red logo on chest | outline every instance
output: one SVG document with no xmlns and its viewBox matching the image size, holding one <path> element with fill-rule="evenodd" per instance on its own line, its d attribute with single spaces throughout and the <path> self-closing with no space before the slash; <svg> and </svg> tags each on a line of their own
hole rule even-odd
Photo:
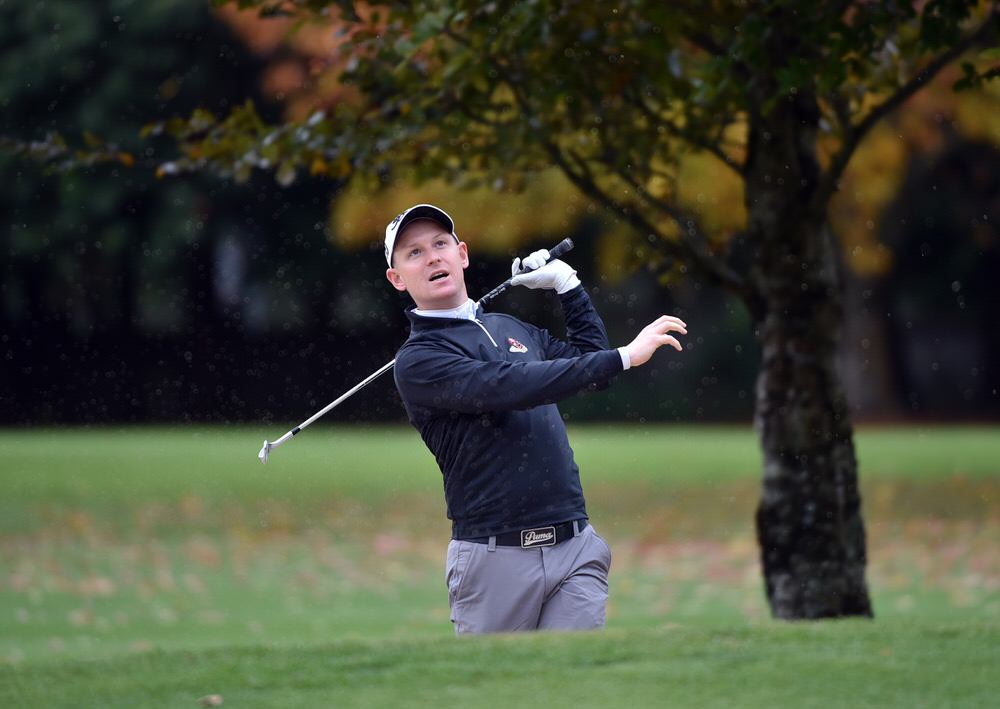
<svg viewBox="0 0 1000 709">
<path fill-rule="evenodd" d="M 509 345 L 510 343 L 509 351 L 517 353 L 524 353 L 528 352 L 528 348 L 517 340 L 513 338 L 507 337 Z"/>
</svg>

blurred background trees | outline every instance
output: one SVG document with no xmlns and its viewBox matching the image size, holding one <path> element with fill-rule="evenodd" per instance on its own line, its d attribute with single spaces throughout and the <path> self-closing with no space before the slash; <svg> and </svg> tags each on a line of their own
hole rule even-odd
<svg viewBox="0 0 1000 709">
<path fill-rule="evenodd" d="M 227 5 L 213 11 L 197 0 L 146 5 L 109 0 L 82 7 L 75 3 L 8 3 L 1 8 L 0 136 L 43 143 L 52 130 L 80 143 L 89 134 L 117 144 L 136 164 L 117 163 L 54 173 L 0 150 L 0 212 L 7 216 L 0 237 L 0 349 L 4 357 L 0 421 L 10 424 L 135 421 L 299 419 L 392 354 L 406 332 L 398 297 L 383 286 L 378 243 L 383 222 L 410 203 L 426 199 L 449 207 L 477 256 L 469 290 L 481 293 L 503 277 L 510 256 L 570 235 L 578 239 L 573 261 L 595 293 L 616 342 L 660 309 L 674 309 L 702 325 L 680 378 L 663 365 L 624 380 L 600 399 L 586 396 L 567 407 L 572 420 L 745 420 L 750 416 L 757 347 L 748 331 L 749 317 L 738 300 L 675 273 L 663 277 L 640 265 L 627 226 L 552 172 L 533 180 L 530 191 L 502 184 L 458 191 L 447 183 L 395 184 L 377 196 L 319 174 L 284 187 L 264 172 L 239 185 L 204 174 L 155 179 L 152 170 L 172 154 L 170 141 L 139 138 L 143 125 L 203 108 L 221 115 L 251 97 L 264 120 L 306 118 L 315 107 L 352 96 L 329 76 L 341 38 L 327 26 L 267 18 Z M 989 326 L 1000 220 L 997 87 L 957 94 L 950 87 L 962 72 L 954 67 L 875 130 L 846 172 L 829 214 L 845 260 L 848 313 L 841 355 L 851 408 L 864 418 L 993 418 L 1000 412 L 997 329 Z M 744 219 L 739 192 L 714 159 L 694 153 L 682 159 L 680 203 L 703 208 L 710 225 L 725 230 Z M 333 414 L 343 419 L 402 420 L 392 387 L 382 384 L 367 393 L 365 403 Z M 503 307 L 558 328 L 558 319 L 532 297 L 513 292 Z"/>
<path fill-rule="evenodd" d="M 645 395 L 667 372 L 656 372 L 631 380 L 603 399 L 587 396 L 569 407 L 574 419 L 676 420 L 689 418 L 734 420 L 749 415 L 748 379 L 755 367 L 744 314 L 722 294 L 705 295 L 698 284 L 672 283 L 664 289 L 652 273 L 631 274 L 619 239 L 623 227 L 553 173 L 526 194 L 486 189 L 460 193 L 442 182 L 423 190 L 403 186 L 375 198 L 320 174 L 283 186 L 261 171 L 239 185 L 204 174 L 154 177 L 155 167 L 168 158 L 172 140 L 140 137 L 143 125 L 203 108 L 221 114 L 250 97 L 265 121 L 302 113 L 300 102 L 334 98 L 309 75 L 326 49 L 315 37 L 332 35 L 323 28 L 290 32 L 289 21 L 260 20 L 255 13 L 210 9 L 199 0 L 158 3 L 138 9 L 130 2 L 110 0 L 83 7 L 73 3 L 9 3 L 0 8 L 0 33 L 5 50 L 0 61 L 0 134 L 7 140 L 44 142 L 55 130 L 72 139 L 114 144 L 133 160 L 53 171 L 0 150 L 0 211 L 7 217 L 0 238 L 0 347 L 3 357 L 0 421 L 11 424 L 183 421 L 298 420 L 371 371 L 372 362 L 389 360 L 405 335 L 404 303 L 384 282 L 380 237 L 385 222 L 409 204 L 426 198 L 448 206 L 477 257 L 469 279 L 472 294 L 484 292 L 507 274 L 511 256 L 571 235 L 578 239 L 573 262 L 596 288 L 614 338 L 621 341 L 659 306 L 699 310 L 709 324 L 706 356 L 687 364 L 691 372 L 662 399 Z M 332 414 L 343 420 L 402 420 L 404 415 L 388 379 L 366 391 L 365 401 Z M 503 305 L 558 329 L 560 318 L 531 295 L 512 293 Z"/>
<path fill-rule="evenodd" d="M 332 184 L 319 179 L 285 189 L 263 175 L 241 186 L 197 175 L 185 180 L 156 179 L 153 169 L 170 140 L 140 139 L 140 129 L 151 119 L 204 108 L 222 112 L 251 97 L 269 119 L 281 117 L 281 102 L 260 91 L 267 61 L 251 52 L 235 32 L 202 2 L 162 2 L 142 6 L 112 0 L 83 6 L 76 3 L 9 3 L 0 8 L 2 129 L 4 136 L 38 141 L 57 129 L 72 135 L 98 135 L 134 156 L 135 169 L 119 162 L 52 174 L 0 153 L 0 173 L 6 188 L 0 196 L 0 209 L 6 216 L 3 243 L 2 339 L 5 363 L 0 419 L 7 423 L 38 423 L 206 419 L 219 421 L 268 417 L 272 403 L 299 400 L 283 410 L 287 416 L 309 407 L 310 391 L 321 398 L 341 384 L 339 375 L 325 383 L 317 376 L 287 381 L 279 362 L 320 348 L 332 320 L 338 274 L 359 271 L 336 257 L 325 225 Z M 309 374 L 331 369 L 327 355 L 317 354 Z"/>
</svg>

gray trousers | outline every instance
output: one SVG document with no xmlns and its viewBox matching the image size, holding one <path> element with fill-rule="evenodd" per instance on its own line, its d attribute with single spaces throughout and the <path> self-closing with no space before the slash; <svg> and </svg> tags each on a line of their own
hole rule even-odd
<svg viewBox="0 0 1000 709">
<path fill-rule="evenodd" d="M 445 578 L 448 589 L 452 620 L 457 634 L 505 632 L 528 630 L 578 630 L 604 627 L 611 553 L 605 541 L 588 525 L 575 536 L 553 546 L 526 549 L 455 540 L 449 542 Z"/>
</svg>

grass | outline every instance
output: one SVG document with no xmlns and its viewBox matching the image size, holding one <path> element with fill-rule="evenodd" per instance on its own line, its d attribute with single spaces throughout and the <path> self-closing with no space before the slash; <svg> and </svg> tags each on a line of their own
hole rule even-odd
<svg viewBox="0 0 1000 709">
<path fill-rule="evenodd" d="M 752 431 L 742 428 L 584 426 L 570 430 L 593 518 L 615 552 L 607 631 L 600 634 L 453 639 L 442 578 L 447 524 L 437 468 L 414 431 L 399 427 L 316 427 L 276 451 L 265 468 L 254 457 L 262 439 L 282 431 L 233 427 L 0 430 L 0 706 L 74 706 L 82 695 L 94 706 L 186 706 L 207 693 L 222 693 L 228 705 L 292 706 L 450 703 L 588 705 L 635 702 L 677 705 L 962 705 L 985 704 L 990 682 L 983 668 L 996 662 L 1000 600 L 1000 428 L 864 428 L 857 435 L 870 554 L 868 575 L 877 615 L 876 622 L 791 625 L 770 622 L 762 594 L 752 523 L 761 458 Z"/>
<path fill-rule="evenodd" d="M 501 707 L 522 705 L 561 707 L 599 706 L 754 707 L 906 706 L 961 707 L 990 706 L 997 694 L 995 672 L 1000 656 L 998 626 L 907 626 L 853 621 L 818 625 L 779 625 L 734 629 L 672 627 L 668 629 L 446 639 L 360 640 L 311 645 L 257 646 L 195 651 L 151 652 L 133 656 L 0 669 L 0 701 L 9 706 L 77 706 L 83 696 L 89 705 L 103 707 L 194 706 L 198 697 L 219 693 L 227 705 L 299 707 L 331 706 L 360 707 L 380 706 L 415 707 L 439 705 Z"/>
<path fill-rule="evenodd" d="M 210 497 L 275 497 L 306 498 L 328 493 L 375 496 L 440 490 L 440 475 L 433 459 L 413 429 L 402 427 L 325 427 L 318 424 L 274 451 L 267 467 L 261 466 L 255 456 L 264 437 L 276 438 L 284 429 L 273 425 L 268 428 L 231 427 L 12 429 L 0 431 L 4 483 L 14 485 L 19 500 L 73 501 L 107 499 L 118 501 L 135 497 L 174 498 L 189 491 Z M 755 434 L 747 427 L 640 426 L 587 425 L 570 428 L 570 438 L 584 477 L 594 481 L 678 486 L 722 483 L 758 478 L 762 462 Z M 1000 476 L 1000 429 L 994 427 L 914 428 L 861 430 L 856 437 L 858 456 L 865 479 L 934 479 L 959 475 L 977 478 Z"/>
</svg>

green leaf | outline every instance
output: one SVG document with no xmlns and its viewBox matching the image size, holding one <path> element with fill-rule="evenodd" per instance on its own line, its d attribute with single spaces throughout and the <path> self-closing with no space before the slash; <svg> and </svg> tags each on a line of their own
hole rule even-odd
<svg viewBox="0 0 1000 709">
<path fill-rule="evenodd" d="M 422 43 L 433 38 L 441 35 L 446 21 L 447 21 L 449 10 L 447 8 L 437 13 L 425 13 L 418 22 L 413 26 L 412 33 L 413 40 L 417 43 Z"/>
<path fill-rule="evenodd" d="M 295 165 L 290 160 L 285 160 L 280 165 L 275 177 L 276 181 L 283 187 L 288 187 L 294 183 L 297 171 Z"/>
<path fill-rule="evenodd" d="M 245 162 L 240 162 L 235 165 L 233 173 L 233 177 L 236 183 L 241 184 L 248 182 L 252 174 L 252 166 Z"/>
<path fill-rule="evenodd" d="M 158 122 L 150 123 L 143 126 L 140 130 L 140 138 L 145 139 L 150 137 L 162 135 L 165 129 L 165 123 L 159 120 Z"/>
</svg>

